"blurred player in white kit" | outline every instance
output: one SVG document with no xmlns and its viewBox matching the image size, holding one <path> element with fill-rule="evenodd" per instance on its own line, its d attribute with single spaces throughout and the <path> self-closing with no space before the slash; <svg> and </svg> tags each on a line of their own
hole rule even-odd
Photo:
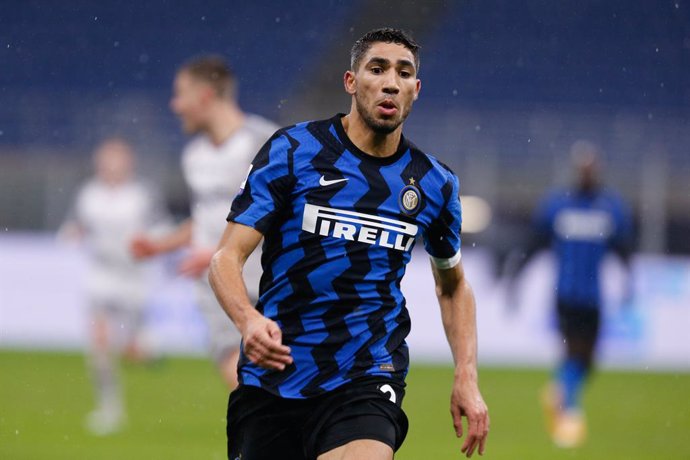
<svg viewBox="0 0 690 460">
<path fill-rule="evenodd" d="M 178 70 L 174 81 L 173 96 L 169 106 L 180 119 L 185 133 L 194 136 L 184 149 L 181 162 L 183 174 L 191 194 L 191 217 L 180 224 L 175 231 L 162 238 L 141 235 L 132 242 L 132 253 L 140 259 L 187 247 L 189 252 L 179 265 L 179 273 L 196 278 L 197 301 L 208 326 L 211 353 L 226 384 L 232 390 L 237 384 L 237 365 L 241 335 L 219 305 L 208 282 L 208 266 L 226 226 L 226 219 L 232 202 L 246 177 L 251 162 L 261 147 L 279 127 L 260 116 L 243 113 L 237 102 L 236 77 L 221 57 L 206 56 L 189 61 Z M 258 298 L 258 287 L 261 274 L 260 251 L 256 251 L 245 265 L 244 278 L 252 299 Z"/>
<path fill-rule="evenodd" d="M 117 358 L 122 354 L 133 360 L 147 359 L 149 351 L 143 341 L 142 318 L 148 283 L 146 268 L 132 257 L 128 249 L 132 237 L 144 231 L 154 232 L 165 229 L 168 213 L 152 189 L 134 176 L 134 154 L 131 146 L 121 139 L 111 138 L 98 145 L 93 157 L 95 173 L 79 190 L 69 216 L 60 228 L 59 239 L 83 242 L 88 250 L 90 263 L 86 285 L 89 306 L 90 342 L 88 361 L 92 373 L 96 396 L 96 409 L 87 416 L 87 428 L 95 434 L 104 435 L 117 431 L 125 420 L 125 412 L 121 386 L 118 376 Z"/>
</svg>

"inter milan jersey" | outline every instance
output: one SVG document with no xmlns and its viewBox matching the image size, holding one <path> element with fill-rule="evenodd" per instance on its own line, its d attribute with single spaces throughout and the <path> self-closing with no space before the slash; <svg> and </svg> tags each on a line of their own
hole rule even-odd
<svg viewBox="0 0 690 460">
<path fill-rule="evenodd" d="M 426 250 L 439 268 L 449 268 L 459 263 L 461 215 L 458 180 L 449 169 L 402 138 L 395 155 L 380 159 L 362 152 L 348 139 L 338 115 L 332 119 L 299 124 L 276 132 L 254 159 L 242 191 L 234 201 L 227 220 L 255 228 L 264 235 L 262 263 L 263 272 L 257 309 L 280 325 L 284 344 L 290 346 L 294 362 L 283 371 L 267 370 L 252 363 L 242 354 L 240 360 L 240 379 L 243 385 L 257 386 L 282 397 L 299 398 L 313 397 L 356 379 L 369 376 L 384 376 L 403 383 L 408 367 L 408 352 L 405 339 L 410 329 L 410 318 L 399 286 L 417 236 L 423 236 Z"/>
<path fill-rule="evenodd" d="M 588 308 L 597 308 L 601 305 L 600 290 L 600 267 L 605 254 L 611 249 L 628 245 L 631 234 L 631 225 L 628 211 L 622 201 L 614 194 L 604 189 L 589 193 L 570 191 L 556 192 L 546 199 L 538 211 L 535 219 L 538 232 L 552 243 L 557 258 L 558 272 L 557 297 L 559 301 L 575 307 Z"/>
</svg>

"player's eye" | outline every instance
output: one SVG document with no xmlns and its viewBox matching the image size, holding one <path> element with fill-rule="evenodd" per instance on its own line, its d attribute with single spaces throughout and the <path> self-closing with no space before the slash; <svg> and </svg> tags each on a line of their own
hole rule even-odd
<svg viewBox="0 0 690 460">
<path fill-rule="evenodd" d="M 375 74 L 381 74 L 383 73 L 383 69 L 380 67 L 372 67 L 371 70 L 372 73 Z"/>
<path fill-rule="evenodd" d="M 403 70 L 399 72 L 399 73 L 402 78 L 408 78 L 412 76 L 411 72 L 404 70 Z"/>
</svg>

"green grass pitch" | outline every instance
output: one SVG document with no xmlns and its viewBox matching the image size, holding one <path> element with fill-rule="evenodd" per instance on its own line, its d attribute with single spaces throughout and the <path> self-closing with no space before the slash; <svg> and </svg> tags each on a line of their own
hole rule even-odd
<svg viewBox="0 0 690 460">
<path fill-rule="evenodd" d="M 158 368 L 125 367 L 123 371 L 127 395 L 129 418 L 126 428 L 118 434 L 107 437 L 92 437 L 83 428 L 83 418 L 91 407 L 92 397 L 82 356 L 73 354 L 0 351 L 0 460 L 76 459 L 224 459 L 224 417 L 226 393 L 209 361 L 201 359 L 170 358 Z M 585 447 L 566 451 L 553 447 L 544 431 L 538 400 L 539 389 L 549 376 L 546 370 L 481 368 L 480 372 L 481 386 L 490 409 L 492 424 L 485 459 L 690 459 L 690 374 L 601 372 L 596 374 L 585 394 L 590 435 Z M 405 444 L 396 457 L 401 460 L 459 459 L 461 441 L 454 438 L 448 406 L 452 370 L 446 367 L 415 365 L 410 372 L 404 407 L 410 418 L 410 431 Z"/>
</svg>

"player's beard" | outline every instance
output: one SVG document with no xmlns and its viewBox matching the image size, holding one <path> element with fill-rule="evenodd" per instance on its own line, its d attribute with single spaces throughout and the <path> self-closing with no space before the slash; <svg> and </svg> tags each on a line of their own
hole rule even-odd
<svg viewBox="0 0 690 460">
<path fill-rule="evenodd" d="M 355 101 L 357 110 L 360 115 L 369 128 L 376 133 L 381 134 L 389 134 L 396 130 L 406 119 L 411 109 L 411 105 L 400 108 L 400 116 L 398 117 L 387 119 L 377 119 L 373 112 L 376 109 L 370 110 L 365 102 L 360 99 L 356 93 L 355 96 Z"/>
</svg>

